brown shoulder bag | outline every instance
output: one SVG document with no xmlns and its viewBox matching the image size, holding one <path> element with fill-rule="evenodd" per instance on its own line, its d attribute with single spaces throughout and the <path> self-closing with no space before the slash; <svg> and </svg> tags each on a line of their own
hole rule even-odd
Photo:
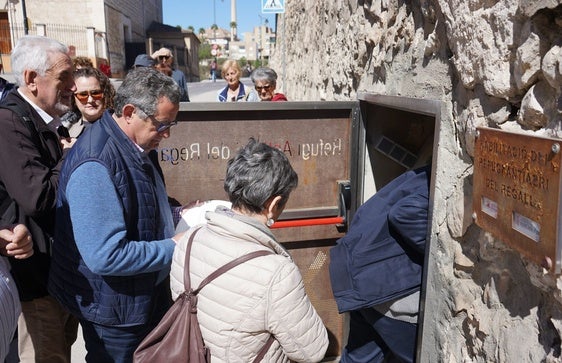
<svg viewBox="0 0 562 363">
<path fill-rule="evenodd" d="M 196 230 L 190 236 L 186 250 L 184 269 L 184 286 L 185 290 L 178 298 L 159 323 L 144 339 L 134 353 L 133 362 L 138 363 L 160 363 L 177 362 L 208 363 L 211 359 L 210 350 L 205 346 L 197 318 L 197 295 L 203 287 L 227 271 L 251 259 L 271 254 L 271 251 L 256 251 L 242 256 L 222 266 L 204 279 L 196 290 L 192 290 L 190 280 L 189 263 L 191 248 L 194 237 L 198 230 Z M 260 362 L 275 339 L 272 334 L 256 357 L 254 363 Z"/>
</svg>

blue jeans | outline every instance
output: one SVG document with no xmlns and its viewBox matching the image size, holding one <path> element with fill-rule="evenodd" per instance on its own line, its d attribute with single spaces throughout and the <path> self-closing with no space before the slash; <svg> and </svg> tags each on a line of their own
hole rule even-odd
<svg viewBox="0 0 562 363">
<path fill-rule="evenodd" d="M 86 358 L 86 362 L 90 363 L 131 363 L 133 360 L 133 354 L 135 350 L 141 342 L 152 329 L 154 329 L 164 315 L 171 304 L 171 300 L 169 286 L 169 279 L 167 278 L 156 287 L 153 296 L 154 302 L 154 306 L 148 322 L 144 324 L 124 327 L 101 325 L 82 319 L 79 320 L 83 330 L 83 335 L 87 351 Z"/>
<path fill-rule="evenodd" d="M 141 325 L 126 327 L 116 327 L 99 325 L 85 320 L 79 320 L 83 330 L 83 335 L 87 351 L 86 362 L 99 363 L 118 363 L 132 362 L 133 353 L 143 339 L 150 331 L 155 326 Z"/>
<path fill-rule="evenodd" d="M 340 362 L 343 363 L 412 363 L 415 359 L 416 346 L 417 324 L 413 324 L 390 318 L 383 315 L 371 308 L 350 312 L 350 326 L 348 342 L 342 353 Z"/>
</svg>

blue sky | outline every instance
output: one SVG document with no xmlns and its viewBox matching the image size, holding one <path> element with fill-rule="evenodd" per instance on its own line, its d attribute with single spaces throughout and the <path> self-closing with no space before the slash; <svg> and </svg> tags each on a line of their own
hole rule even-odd
<svg viewBox="0 0 562 363">
<path fill-rule="evenodd" d="M 231 4 L 230 0 L 163 0 L 163 22 L 168 25 L 175 26 L 180 25 L 185 29 L 190 25 L 194 27 L 196 34 L 200 28 L 208 28 L 214 23 L 215 15 L 217 25 L 221 28 L 230 29 L 230 25 L 231 17 L 230 12 Z M 242 37 L 243 33 L 253 31 L 253 28 L 268 19 L 270 27 L 275 30 L 275 14 L 262 14 L 261 10 L 262 0 L 236 0 L 236 9 L 238 29 L 238 36 Z M 261 20 L 259 16 L 263 16 Z"/>
</svg>

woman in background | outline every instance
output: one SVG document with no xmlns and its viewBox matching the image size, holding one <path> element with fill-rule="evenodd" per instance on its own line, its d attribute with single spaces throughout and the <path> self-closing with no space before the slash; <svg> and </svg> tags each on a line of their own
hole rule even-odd
<svg viewBox="0 0 562 363">
<path fill-rule="evenodd" d="M 222 102 L 231 102 L 244 101 L 246 96 L 246 92 L 244 84 L 240 82 L 240 78 L 242 73 L 240 66 L 236 60 L 226 60 L 223 64 L 221 71 L 222 78 L 226 80 L 227 86 L 218 93 L 217 97 L 217 101 Z"/>
<path fill-rule="evenodd" d="M 70 137 L 79 137 L 90 124 L 98 120 L 106 109 L 113 108 L 113 99 L 115 90 L 108 77 L 96 68 L 87 67 L 76 69 L 74 73 L 74 79 L 77 88 L 73 99 L 73 112 L 65 114 L 62 121 L 69 130 Z"/>
<path fill-rule="evenodd" d="M 251 80 L 253 81 L 255 90 L 250 93 L 246 101 L 288 101 L 284 94 L 274 92 L 277 84 L 277 73 L 272 69 L 268 67 L 259 67 L 254 70 L 251 75 Z"/>
<path fill-rule="evenodd" d="M 256 251 L 270 251 L 271 254 L 250 260 L 228 271 L 206 286 L 198 295 L 198 318 L 204 342 L 210 349 L 213 362 L 252 362 L 271 335 L 275 339 L 264 356 L 263 362 L 318 362 L 323 358 L 328 346 L 328 338 L 326 328 L 305 292 L 303 280 L 298 268 L 287 251 L 275 238 L 269 228 L 281 214 L 293 189 L 297 187 L 298 177 L 283 152 L 251 138 L 249 142 L 228 163 L 224 187 L 232 204 L 232 209 L 220 206 L 213 212 L 206 212 L 207 224 L 191 228 L 177 244 L 173 258 L 171 276 L 172 298 L 177 299 L 184 289 L 184 264 L 187 245 L 191 238 L 190 271 L 191 287 L 197 287 L 205 277 L 223 265 L 243 255 Z"/>
</svg>

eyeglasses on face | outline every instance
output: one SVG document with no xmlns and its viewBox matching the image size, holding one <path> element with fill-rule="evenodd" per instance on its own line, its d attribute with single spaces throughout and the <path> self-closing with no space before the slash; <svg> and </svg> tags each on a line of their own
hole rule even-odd
<svg viewBox="0 0 562 363">
<path fill-rule="evenodd" d="M 87 103 L 87 102 L 90 96 L 94 100 L 101 100 L 104 96 L 103 91 L 98 89 L 99 90 L 93 90 L 87 91 L 77 92 L 74 94 L 77 99 L 82 103 Z"/>
<path fill-rule="evenodd" d="M 167 60 L 171 57 L 169 56 L 158 56 L 158 58 L 161 62 L 163 60 Z"/>
<path fill-rule="evenodd" d="M 148 116 L 148 117 L 156 127 L 156 132 L 161 133 L 169 129 L 173 126 L 177 125 L 178 121 L 177 120 L 169 121 L 162 122 L 157 120 L 153 115 Z"/>
<path fill-rule="evenodd" d="M 261 92 L 263 90 L 267 91 L 271 89 L 272 85 L 265 85 L 263 86 L 255 86 L 255 89 L 259 92 Z"/>
</svg>

